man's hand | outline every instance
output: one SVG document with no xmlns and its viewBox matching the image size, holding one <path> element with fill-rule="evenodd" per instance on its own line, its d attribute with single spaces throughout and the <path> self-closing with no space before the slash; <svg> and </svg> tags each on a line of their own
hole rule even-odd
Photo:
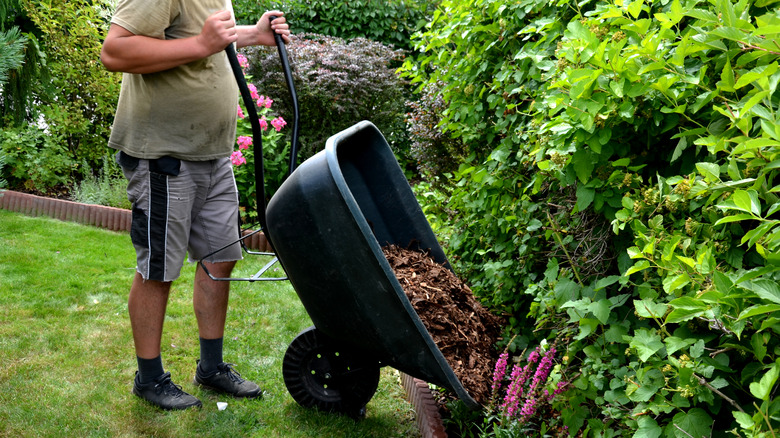
<svg viewBox="0 0 780 438">
<path fill-rule="evenodd" d="M 238 47 L 242 47 L 254 45 L 276 46 L 274 33 L 281 35 L 286 44 L 290 42 L 290 31 L 283 12 L 279 11 L 269 11 L 264 13 L 258 22 L 253 26 L 239 26 L 239 36 L 237 42 Z M 271 16 L 277 17 L 273 22 L 269 21 Z"/>
<path fill-rule="evenodd" d="M 235 43 L 238 39 L 238 31 L 235 23 L 229 11 L 218 11 L 207 18 L 200 34 L 196 38 L 199 44 L 201 44 L 205 50 L 210 55 L 222 51 L 230 44 Z"/>
</svg>

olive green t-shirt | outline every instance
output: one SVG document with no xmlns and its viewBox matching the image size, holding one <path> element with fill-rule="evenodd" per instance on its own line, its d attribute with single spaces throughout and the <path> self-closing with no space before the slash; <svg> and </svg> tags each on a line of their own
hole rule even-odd
<svg viewBox="0 0 780 438">
<path fill-rule="evenodd" d="M 225 52 L 218 52 L 212 56 L 168 70 L 151 74 L 124 74 L 116 115 L 108 146 L 138 158 L 152 159 L 167 155 L 190 161 L 201 161 L 230 156 L 235 138 L 238 98 L 238 89 Z M 200 33 L 207 17 L 215 12 L 231 7 L 227 0 L 120 0 L 111 22 L 135 34 L 161 39 L 175 39 L 195 36 Z"/>
</svg>

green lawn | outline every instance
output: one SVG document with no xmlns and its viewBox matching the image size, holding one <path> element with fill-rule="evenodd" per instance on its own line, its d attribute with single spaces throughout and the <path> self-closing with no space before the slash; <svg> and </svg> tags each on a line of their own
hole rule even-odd
<svg viewBox="0 0 780 438">
<path fill-rule="evenodd" d="M 204 401 L 203 409 L 180 412 L 163 412 L 144 403 L 130 393 L 136 364 L 127 314 L 127 293 L 136 263 L 128 235 L 46 218 L 32 218 L 0 209 L 0 419 L 0 436 L 101 436 L 340 437 L 419 437 L 410 403 L 404 400 L 397 372 L 385 367 L 377 394 L 368 405 L 366 418 L 360 421 L 301 408 L 291 399 L 281 377 L 281 363 L 285 349 L 298 332 L 311 323 L 289 282 L 233 283 L 225 346 L 225 360 L 235 363 L 242 376 L 260 383 L 268 393 L 263 400 L 237 400 L 198 389 L 191 383 L 198 351 L 197 331 L 191 305 L 191 282 L 195 266 L 186 266 L 182 278 L 174 283 L 165 326 L 163 359 L 175 382 Z M 254 255 L 239 264 L 238 270 L 252 274 L 262 262 Z M 227 410 L 218 411 L 216 401 L 228 401 Z"/>
</svg>

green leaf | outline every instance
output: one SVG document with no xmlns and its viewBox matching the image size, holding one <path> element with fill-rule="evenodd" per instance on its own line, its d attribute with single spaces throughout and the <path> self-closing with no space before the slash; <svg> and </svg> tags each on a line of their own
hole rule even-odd
<svg viewBox="0 0 780 438">
<path fill-rule="evenodd" d="M 738 321 L 755 316 L 765 314 L 767 313 L 780 312 L 780 305 L 776 304 L 768 304 L 766 305 L 758 305 L 749 307 L 742 311 L 739 315 L 737 319 Z"/>
<path fill-rule="evenodd" d="M 754 354 L 756 358 L 761 363 L 766 354 L 767 350 L 766 344 L 763 335 L 760 333 L 754 333 L 751 337 L 750 343 Z"/>
<path fill-rule="evenodd" d="M 611 305 L 610 300 L 603 299 L 592 303 L 588 306 L 588 310 L 603 324 L 606 324 L 608 320 L 611 313 L 610 311 Z"/>
<path fill-rule="evenodd" d="M 664 386 L 665 382 L 663 374 L 659 369 L 651 369 L 646 369 L 645 373 L 639 372 L 637 374 L 638 382 L 632 382 L 627 385 L 626 390 L 626 394 L 630 400 L 637 402 L 647 402 Z"/>
<path fill-rule="evenodd" d="M 665 322 L 668 323 L 678 323 L 690 320 L 696 317 L 703 315 L 707 310 L 681 309 L 675 309 L 667 315 Z"/>
<path fill-rule="evenodd" d="M 642 10 L 643 2 L 643 0 L 635 0 L 628 6 L 627 10 L 631 16 L 635 19 L 637 19 Z"/>
<path fill-rule="evenodd" d="M 707 308 L 707 304 L 703 303 L 701 300 L 688 296 L 684 296 L 675 299 L 669 302 L 669 305 L 674 308 L 679 309 L 701 310 Z"/>
<path fill-rule="evenodd" d="M 641 416 L 637 421 L 638 427 L 632 438 L 657 438 L 661 436 L 664 430 L 657 424 L 656 420 L 651 417 L 647 416 Z"/>
<path fill-rule="evenodd" d="M 593 285 L 594 291 L 598 291 L 617 282 L 621 277 L 616 275 L 612 275 L 607 277 L 601 278 Z"/>
<path fill-rule="evenodd" d="M 746 73 L 740 76 L 734 86 L 735 90 L 741 88 L 761 78 L 768 77 L 775 73 L 778 67 L 777 64 L 770 64 L 768 65 L 764 65 L 757 67 Z"/>
<path fill-rule="evenodd" d="M 738 214 L 724 217 L 716 221 L 714 225 L 719 225 L 721 224 L 735 222 L 745 220 L 752 220 L 756 218 L 749 214 Z"/>
<path fill-rule="evenodd" d="M 701 163 L 696 163 L 696 167 L 700 174 L 704 177 L 707 182 L 716 182 L 720 181 L 720 167 L 717 163 L 699 162 Z"/>
<path fill-rule="evenodd" d="M 571 163 L 579 180 L 584 184 L 588 182 L 595 166 L 591 159 L 590 153 L 585 149 L 579 149 L 572 157 Z"/>
<path fill-rule="evenodd" d="M 595 189 L 587 187 L 583 185 L 578 185 L 576 191 L 577 202 L 576 205 L 578 211 L 584 211 L 593 201 L 595 197 Z"/>
<path fill-rule="evenodd" d="M 674 432 L 674 436 L 678 438 L 703 437 L 709 437 L 712 429 L 713 420 L 702 408 L 693 408 L 685 412 L 677 413 L 673 418 L 673 424 L 678 428 Z"/>
<path fill-rule="evenodd" d="M 752 395 L 760 400 L 767 401 L 769 400 L 769 395 L 777 380 L 780 373 L 780 364 L 776 363 L 762 377 L 759 382 L 754 382 L 750 383 L 749 388 Z"/>
<path fill-rule="evenodd" d="M 670 294 L 690 283 L 690 276 L 684 272 L 675 276 L 670 276 L 664 277 L 663 282 L 663 288 L 666 293 Z"/>
<path fill-rule="evenodd" d="M 631 347 L 636 349 L 638 357 L 641 361 L 645 362 L 658 351 L 664 347 L 663 343 L 660 336 L 651 330 L 642 328 L 637 330 L 636 331 L 629 344 Z"/>
<path fill-rule="evenodd" d="M 642 300 L 634 300 L 634 306 L 637 313 L 640 317 L 649 318 L 662 318 L 665 314 L 668 308 L 668 306 L 664 303 L 658 303 L 652 300 L 648 299 Z"/>
<path fill-rule="evenodd" d="M 753 427 L 755 423 L 750 415 L 744 412 L 736 411 L 732 411 L 733 416 L 739 425 L 744 429 L 749 429 Z"/>
<path fill-rule="evenodd" d="M 754 214 L 756 216 L 760 216 L 761 212 L 760 202 L 758 198 L 758 193 L 754 190 L 736 190 L 730 198 L 739 210 Z"/>
<path fill-rule="evenodd" d="M 696 341 L 696 339 L 690 338 L 683 339 L 675 336 L 672 336 L 664 338 L 664 342 L 666 346 L 667 354 L 670 355 L 691 345 Z"/>
<path fill-rule="evenodd" d="M 724 66 L 723 70 L 721 73 L 721 80 L 717 84 L 718 88 L 722 91 L 730 92 L 734 92 L 735 77 L 732 69 L 730 61 L 727 61 Z"/>
<path fill-rule="evenodd" d="M 750 282 L 748 288 L 762 298 L 777 304 L 780 304 L 780 287 L 775 281 L 767 279 L 759 279 L 754 281 Z"/>
</svg>

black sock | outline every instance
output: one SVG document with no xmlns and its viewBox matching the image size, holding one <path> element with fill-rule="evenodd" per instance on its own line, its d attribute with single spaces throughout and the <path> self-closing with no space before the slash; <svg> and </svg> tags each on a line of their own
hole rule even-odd
<svg viewBox="0 0 780 438">
<path fill-rule="evenodd" d="M 144 384 L 154 381 L 157 378 L 164 374 L 164 369 L 162 363 L 161 355 L 151 359 L 144 359 L 137 356 L 138 370 L 138 377 L 139 383 Z"/>
<path fill-rule="evenodd" d="M 204 374 L 208 374 L 216 370 L 218 365 L 223 362 L 223 358 L 222 354 L 223 348 L 223 338 L 209 339 L 200 338 L 200 360 L 199 364 L 201 372 Z"/>
</svg>

